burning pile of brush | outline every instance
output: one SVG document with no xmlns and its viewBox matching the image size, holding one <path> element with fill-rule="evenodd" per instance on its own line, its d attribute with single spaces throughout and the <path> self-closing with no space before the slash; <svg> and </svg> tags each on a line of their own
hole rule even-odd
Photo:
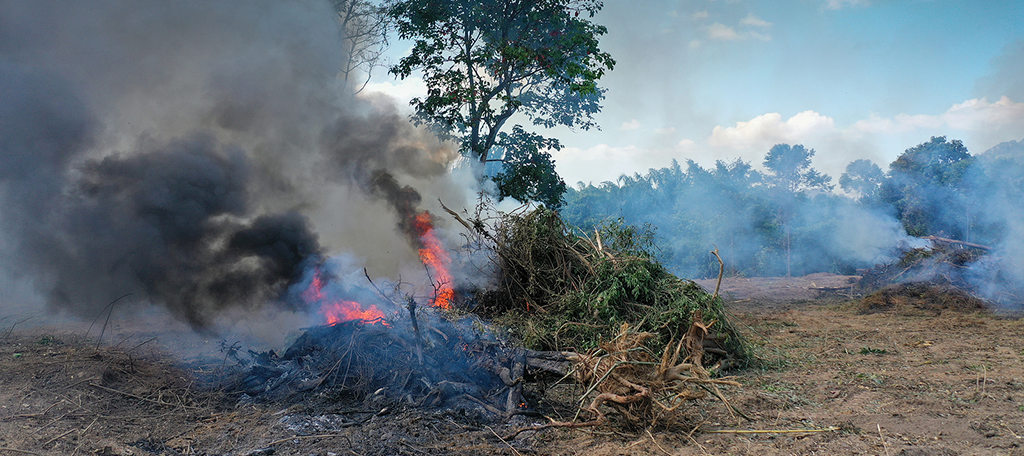
<svg viewBox="0 0 1024 456">
<path fill-rule="evenodd" d="M 379 395 L 392 401 L 414 406 L 438 407 L 443 406 L 476 410 L 498 417 L 506 417 L 525 411 L 522 389 L 528 363 L 564 374 L 568 369 L 563 356 L 529 351 L 509 345 L 494 328 L 476 317 L 450 312 L 457 299 L 450 271 L 450 255 L 435 233 L 430 212 L 423 211 L 415 214 L 409 227 L 415 230 L 414 244 L 433 284 L 429 297 L 395 296 L 396 287 L 378 287 L 365 272 L 367 286 L 355 289 L 337 286 L 335 277 L 320 267 L 313 267 L 306 287 L 298 295 L 306 307 L 319 309 L 324 325 L 308 328 L 283 352 L 250 352 L 248 358 L 231 349 L 229 355 L 248 368 L 240 386 L 245 395 L 253 399 L 294 401 L 312 394 L 341 395 L 363 398 Z"/>
<path fill-rule="evenodd" d="M 471 411 L 494 419 L 536 413 L 525 396 L 523 385 L 541 379 L 585 385 L 580 409 L 590 414 L 590 421 L 556 422 L 545 426 L 593 426 L 608 423 L 607 410 L 623 416 L 626 424 L 638 426 L 675 423 L 687 402 L 707 397 L 709 393 L 726 403 L 719 386 L 739 386 L 733 380 L 713 378 L 713 373 L 737 362 L 738 335 L 714 313 L 711 321 L 705 322 L 699 307 L 689 310 L 678 303 L 714 307 L 722 305 L 717 296 L 702 295 L 683 282 L 666 275 L 651 283 L 669 288 L 654 291 L 670 298 L 665 302 L 687 312 L 673 321 L 682 333 L 658 343 L 661 334 L 633 328 L 629 322 L 621 323 L 616 336 L 593 341 L 593 348 L 581 352 L 556 346 L 531 346 L 473 315 L 458 311 L 471 301 L 477 308 L 495 310 L 488 298 L 494 292 L 472 293 L 452 287 L 450 254 L 434 233 L 429 212 L 420 212 L 413 217 L 419 256 L 434 284 L 429 297 L 397 296 L 376 285 L 365 272 L 367 287 L 375 293 L 340 292 L 332 285 L 334 277 L 315 268 L 301 297 L 306 303 L 320 309 L 325 325 L 309 328 L 283 352 L 252 352 L 246 360 L 236 352 L 231 355 L 250 366 L 240 386 L 247 396 L 260 400 L 294 400 L 314 395 L 337 397 L 347 395 L 358 400 L 382 397 L 392 402 L 419 407 L 444 407 Z M 652 259 L 632 256 L 624 264 L 612 247 L 600 246 L 595 252 L 583 251 L 573 257 L 585 262 L 581 268 L 565 268 L 570 280 L 591 281 L 581 270 L 600 271 L 611 275 L 660 270 Z M 525 321 L 544 321 L 565 302 L 524 295 L 528 308 L 506 310 L 536 314 L 523 317 Z M 555 214 L 539 211 L 537 217 L 509 218 L 524 223 L 550 224 Z M 717 362 L 710 372 L 704 365 L 707 355 Z M 619 318 L 630 317 L 633 307 L 622 307 Z M 578 324 L 596 326 L 599 322 L 580 320 Z M 546 251 L 562 258 L 562 253 L 549 247 Z M 567 313 L 561 318 L 583 318 L 573 313 Z M 571 299 L 583 300 L 578 289 Z M 507 263 L 507 250 L 498 252 Z M 571 243 L 578 247 L 580 237 Z"/>
<path fill-rule="evenodd" d="M 988 308 L 1013 307 L 1024 301 L 1024 291 L 1009 274 L 1017 273 L 1006 269 L 1009 264 L 988 246 L 935 236 L 921 238 L 931 245 L 905 249 L 896 262 L 878 265 L 864 273 L 856 287 L 866 296 L 859 302 L 859 311 L 869 313 L 890 310 L 905 314 L 933 314 L 948 310 L 972 312 Z"/>
</svg>

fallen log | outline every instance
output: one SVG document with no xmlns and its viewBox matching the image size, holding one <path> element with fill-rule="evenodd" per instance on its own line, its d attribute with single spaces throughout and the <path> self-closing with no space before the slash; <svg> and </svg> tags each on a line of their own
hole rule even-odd
<svg viewBox="0 0 1024 456">
<path fill-rule="evenodd" d="M 559 376 L 565 376 L 571 372 L 573 361 L 579 359 L 579 354 L 574 352 L 556 351 L 544 351 L 524 350 L 525 354 L 525 359 L 528 366 L 536 371 L 549 373 Z"/>
<path fill-rule="evenodd" d="M 937 243 L 954 244 L 963 245 L 961 246 L 976 248 L 984 250 L 991 250 L 991 247 L 979 244 L 963 241 L 936 236 L 928 236 L 921 238 Z"/>
<path fill-rule="evenodd" d="M 526 360 L 525 349 L 513 349 L 509 370 L 512 382 L 509 388 L 505 406 L 505 417 L 510 418 L 526 406 L 522 393 L 524 371 L 525 373 Z"/>
</svg>

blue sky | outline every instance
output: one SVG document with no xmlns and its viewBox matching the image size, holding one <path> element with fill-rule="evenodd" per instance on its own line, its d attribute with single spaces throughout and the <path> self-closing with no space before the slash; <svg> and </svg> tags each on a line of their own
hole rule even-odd
<svg viewBox="0 0 1024 456">
<path fill-rule="evenodd" d="M 738 158 L 760 165 L 766 151 L 776 143 L 802 144 L 817 151 L 813 165 L 837 179 L 849 161 L 867 157 L 885 168 L 899 153 L 936 135 L 963 140 L 972 153 L 979 153 L 1000 142 L 1024 138 L 1024 1 L 923 1 L 797 0 L 784 2 L 728 0 L 632 2 L 609 0 L 595 20 L 610 29 L 601 45 L 617 59 L 617 67 L 601 81 L 608 92 L 599 121 L 602 131 L 549 130 L 545 133 L 559 138 L 567 148 L 554 154 L 558 170 L 568 183 L 613 181 L 618 175 L 667 166 L 671 159 L 692 159 L 705 166 Z M 406 99 L 423 86 L 416 80 L 396 82 L 382 71 L 375 76 L 375 87 Z"/>
</svg>

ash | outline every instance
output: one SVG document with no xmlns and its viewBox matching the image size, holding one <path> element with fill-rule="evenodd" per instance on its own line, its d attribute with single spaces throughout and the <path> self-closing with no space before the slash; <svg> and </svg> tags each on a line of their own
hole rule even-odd
<svg viewBox="0 0 1024 456">
<path fill-rule="evenodd" d="M 486 421 L 529 413 L 522 395 L 525 351 L 510 344 L 490 326 L 475 317 L 449 317 L 431 308 L 420 310 L 416 319 L 407 316 L 389 321 L 352 320 L 333 325 L 308 328 L 293 344 L 281 353 L 248 351 L 249 356 L 244 358 L 235 351 L 234 358 L 246 367 L 245 374 L 237 384 L 241 401 L 298 403 L 304 401 L 363 402 L 360 412 L 351 416 L 323 415 L 312 418 L 282 418 L 285 425 L 320 430 L 328 430 L 360 423 L 388 411 L 389 407 L 407 406 L 452 412 Z"/>
</svg>

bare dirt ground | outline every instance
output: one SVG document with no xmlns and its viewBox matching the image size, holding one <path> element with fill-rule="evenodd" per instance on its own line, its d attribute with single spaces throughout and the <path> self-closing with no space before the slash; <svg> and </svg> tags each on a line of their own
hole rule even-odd
<svg viewBox="0 0 1024 456">
<path fill-rule="evenodd" d="M 996 314 L 947 311 L 909 315 L 894 312 L 863 315 L 856 313 L 849 277 L 820 274 L 797 278 L 725 279 L 720 293 L 761 352 L 762 365 L 733 373 L 744 386 L 726 391 L 727 398 L 750 419 L 733 418 L 719 401 L 694 403 L 686 428 L 627 431 L 609 428 L 525 432 L 512 439 L 504 438 L 521 428 L 544 420 L 520 416 L 507 423 L 492 423 L 458 411 L 425 411 L 336 396 L 298 404 L 251 403 L 220 386 L 228 363 L 217 339 L 187 336 L 172 325 L 149 327 L 126 323 L 112 326 L 97 348 L 95 327 L 87 337 L 84 327 L 71 325 L 22 327 L 5 318 L 0 325 L 0 454 L 195 455 L 406 455 L 485 454 L 526 455 L 739 454 L 1024 455 L 1024 321 Z M 714 280 L 699 283 L 713 291 Z M 167 355 L 172 344 L 179 355 Z"/>
</svg>

